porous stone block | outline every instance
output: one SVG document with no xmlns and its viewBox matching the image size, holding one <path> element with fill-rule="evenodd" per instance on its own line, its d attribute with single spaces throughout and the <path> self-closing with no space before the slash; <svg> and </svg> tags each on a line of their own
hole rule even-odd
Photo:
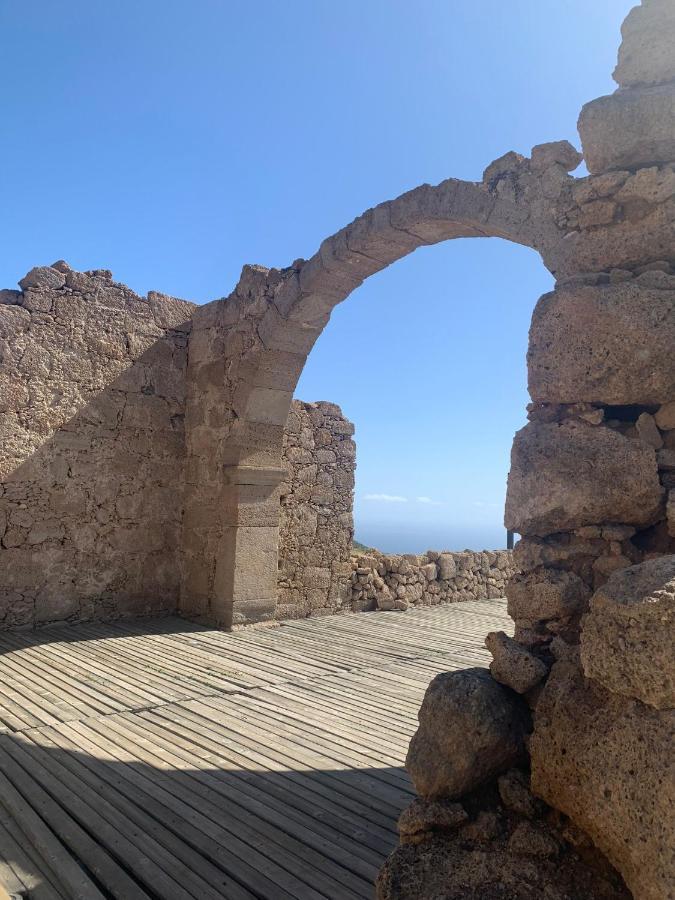
<svg viewBox="0 0 675 900">
<path fill-rule="evenodd" d="M 64 286 L 66 280 L 65 275 L 55 268 L 47 266 L 42 266 L 31 269 L 19 282 L 20 287 L 25 291 L 30 289 L 39 290 L 55 290 Z"/>
<path fill-rule="evenodd" d="M 655 414 L 655 421 L 657 426 L 664 431 L 671 430 L 675 430 L 675 400 L 673 400 L 663 404 Z"/>
<path fill-rule="evenodd" d="M 663 445 L 663 439 L 652 415 L 648 413 L 641 413 L 636 421 L 635 426 L 637 432 L 639 436 L 643 441 L 656 450 L 660 449 Z"/>
<path fill-rule="evenodd" d="M 584 617 L 581 638 L 581 657 L 584 673 L 610 691 L 640 700 L 644 703 L 659 708 L 675 708 L 675 556 L 663 556 L 615 572 L 590 600 L 590 612 Z"/>
<path fill-rule="evenodd" d="M 624 88 L 662 83 L 675 80 L 675 54 L 673 50 L 675 43 L 675 6 L 671 0 L 647 0 L 631 10 L 622 25 L 621 30 L 623 40 L 619 48 L 617 65 L 613 73 L 614 80 Z"/>
<path fill-rule="evenodd" d="M 468 820 L 468 816 L 461 804 L 442 799 L 431 801 L 416 798 L 400 815 L 397 825 L 401 840 L 415 840 L 419 835 L 430 832 L 445 831 L 457 828 Z"/>
<path fill-rule="evenodd" d="M 490 632 L 485 639 L 485 645 L 494 658 L 490 664 L 490 673 L 495 680 L 522 695 L 530 690 L 546 676 L 548 668 L 544 662 L 503 632 Z"/>
<path fill-rule="evenodd" d="M 672 811 L 675 807 L 675 781 L 672 768 L 673 712 L 653 709 L 637 700 L 609 692 L 593 681 L 586 680 L 576 662 L 561 660 L 554 665 L 537 703 L 534 730 L 529 743 L 531 758 L 533 792 L 566 815 L 586 833 L 622 875 L 633 896 L 649 900 L 667 900 L 675 881 L 675 835 Z"/>
<path fill-rule="evenodd" d="M 664 404 L 675 395 L 675 356 L 672 352 L 675 342 L 675 291 L 645 288 L 637 279 L 621 283 L 590 286 L 577 285 L 561 286 L 540 298 L 535 308 L 530 329 L 528 356 L 528 387 L 533 400 L 557 403 L 591 402 L 606 404 Z"/>
<path fill-rule="evenodd" d="M 531 149 L 531 167 L 533 172 L 542 172 L 554 165 L 561 165 L 565 171 L 570 171 L 576 168 L 581 162 L 583 157 L 568 141 L 563 140 L 536 145 Z"/>
<path fill-rule="evenodd" d="M 561 569 L 539 568 L 534 571 L 514 576 L 506 586 L 507 608 L 509 615 L 514 619 L 525 619 L 531 621 L 537 621 L 553 619 L 567 619 L 577 616 L 586 609 L 591 592 L 582 579 L 574 573 Z"/>
<path fill-rule="evenodd" d="M 596 174 L 613 170 L 638 168 L 675 160 L 675 83 L 651 87 L 630 89 L 599 98 L 588 103 L 583 107 L 579 118 L 578 125 L 586 165 L 591 173 Z"/>
<path fill-rule="evenodd" d="M 609 428 L 572 421 L 559 423 L 531 422 L 515 435 L 507 491 L 505 521 L 506 527 L 520 534 L 542 536 L 605 522 L 619 522 L 634 525 L 649 525 L 656 521 L 660 512 L 662 494 L 654 451 L 639 441 L 634 441 Z"/>
<path fill-rule="evenodd" d="M 424 840 L 402 842 L 385 863 L 379 874 L 376 885 L 376 900 L 544 900 L 630 900 L 630 895 L 614 872 L 605 863 L 604 868 L 585 864 L 577 853 L 558 838 L 542 823 L 532 824 L 525 819 L 510 827 L 496 812 L 482 810 L 471 821 L 456 829 L 417 834 Z"/>
<path fill-rule="evenodd" d="M 419 714 L 419 727 L 411 741 L 405 764 L 419 795 L 428 799 L 460 797 L 492 777 L 514 766 L 523 757 L 525 733 L 528 727 L 528 715 L 526 707 L 516 695 L 493 680 L 486 670 L 476 668 L 437 675 L 428 687 Z"/>
</svg>

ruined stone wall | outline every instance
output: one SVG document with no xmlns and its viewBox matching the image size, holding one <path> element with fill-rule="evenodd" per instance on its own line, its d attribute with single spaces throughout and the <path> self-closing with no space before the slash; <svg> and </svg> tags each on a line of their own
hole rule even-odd
<svg viewBox="0 0 675 900">
<path fill-rule="evenodd" d="M 406 609 L 412 606 L 424 606 L 472 600 L 503 598 L 506 584 L 515 571 L 512 551 L 473 551 L 467 550 L 459 552 L 442 552 L 428 551 L 424 554 L 389 555 L 372 551 L 368 554 L 352 555 L 351 594 L 351 610 L 364 611 L 378 609 Z"/>
<path fill-rule="evenodd" d="M 281 513 L 279 543 L 279 600 L 276 612 L 277 618 L 291 618 L 351 610 L 351 568 L 350 554 L 353 537 L 353 496 L 356 447 L 352 437 L 355 428 L 342 414 L 339 407 L 328 402 L 310 403 L 293 401 L 285 430 L 282 461 L 287 473 L 281 485 Z"/>
<path fill-rule="evenodd" d="M 178 603 L 184 398 L 187 334 L 194 305 L 153 293 L 140 298 L 105 271 L 79 273 L 60 263 L 32 270 L 21 282 L 21 291 L 0 291 L 0 627 L 32 626 L 60 620 L 81 620 L 174 611 Z"/>
<path fill-rule="evenodd" d="M 627 16 L 614 77 L 620 89 L 585 105 L 577 123 L 589 177 L 570 179 L 559 163 L 572 167 L 574 149 L 559 143 L 534 147 L 530 159 L 511 153 L 489 166 L 484 181 L 493 196 L 526 197 L 538 170 L 555 223 L 565 232 L 552 254 L 544 253 L 557 277 L 556 289 L 539 300 L 533 316 L 528 352 L 529 422 L 514 438 L 506 506 L 506 526 L 522 535 L 513 555 L 519 571 L 506 587 L 508 610 L 516 624 L 513 640 L 502 631 L 487 635 L 491 671 L 474 669 L 438 675 L 428 687 L 406 763 L 420 797 L 400 818 L 401 845 L 379 875 L 378 900 L 423 900 L 431 896 L 492 896 L 496 881 L 511 897 L 669 899 L 675 882 L 675 782 L 672 776 L 672 731 L 675 693 L 675 317 L 675 6 L 671 0 L 645 0 Z"/>
</svg>

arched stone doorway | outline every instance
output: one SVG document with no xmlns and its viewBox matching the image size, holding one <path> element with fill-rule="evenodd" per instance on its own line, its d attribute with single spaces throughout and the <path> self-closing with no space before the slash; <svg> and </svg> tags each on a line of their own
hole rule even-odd
<svg viewBox="0 0 675 900">
<path fill-rule="evenodd" d="M 424 185 L 370 210 L 323 242 L 315 255 L 280 271 L 247 266 L 233 294 L 196 311 L 190 341 L 186 427 L 187 446 L 182 609 L 186 614 L 203 616 L 225 627 L 273 617 L 277 589 L 278 495 L 283 429 L 297 380 L 316 339 L 329 320 L 332 309 L 369 277 L 419 247 L 461 237 L 500 237 L 536 249 L 557 281 L 571 279 L 581 271 L 604 269 L 625 259 L 626 246 L 614 249 L 602 224 L 580 242 L 581 228 L 571 222 L 578 205 L 574 195 L 575 179 L 568 174 L 582 158 L 566 141 L 534 147 L 531 160 L 510 152 L 489 166 L 480 184 L 449 179 L 437 186 Z"/>
</svg>

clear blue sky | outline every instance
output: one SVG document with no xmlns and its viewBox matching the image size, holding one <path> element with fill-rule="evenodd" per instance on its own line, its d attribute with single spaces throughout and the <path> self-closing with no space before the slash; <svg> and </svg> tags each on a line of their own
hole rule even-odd
<svg viewBox="0 0 675 900">
<path fill-rule="evenodd" d="M 369 207 L 424 182 L 436 183 L 449 176 L 478 180 L 486 164 L 510 148 L 527 154 L 534 143 L 567 138 L 578 146 L 575 122 L 582 103 L 616 88 L 610 77 L 629 0 L 480 0 L 283 0 L 0 0 L 2 145 L 0 252 L 0 286 L 12 287 L 30 267 L 63 258 L 79 269 L 103 267 L 142 294 L 151 288 L 202 302 L 230 293 L 245 261 L 280 267 L 314 252 L 321 240 Z M 390 550 L 501 546 L 503 500 L 511 439 L 525 417 L 525 352 L 529 318 L 537 297 L 551 286 L 550 277 L 534 252 L 496 240 L 464 240 L 421 250 L 371 279 L 337 310 L 309 360 L 296 394 L 303 399 L 337 401 L 358 426 L 357 538 Z M 406 499 L 366 499 L 374 495 Z"/>
</svg>

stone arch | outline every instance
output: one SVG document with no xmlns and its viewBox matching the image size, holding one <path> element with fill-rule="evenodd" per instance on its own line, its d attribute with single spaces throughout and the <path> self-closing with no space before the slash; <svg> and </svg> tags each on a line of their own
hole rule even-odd
<svg viewBox="0 0 675 900">
<path fill-rule="evenodd" d="M 296 384 L 315 341 L 328 322 L 333 308 L 347 298 L 365 279 L 420 247 L 462 237 L 499 237 L 537 249 L 552 272 L 565 261 L 559 250 L 562 232 L 553 217 L 547 193 L 559 196 L 570 188 L 568 170 L 576 166 L 581 156 L 566 142 L 548 145 L 538 166 L 536 147 L 532 162 L 512 152 L 489 166 L 481 183 L 449 179 L 436 186 L 424 185 L 369 210 L 326 240 L 309 260 L 299 260 L 280 272 L 247 265 L 233 294 L 197 311 L 190 340 L 186 418 L 187 461 L 183 548 L 182 610 L 187 614 L 202 616 L 225 627 L 272 618 L 277 590 L 277 554 L 283 430 Z"/>
</svg>

